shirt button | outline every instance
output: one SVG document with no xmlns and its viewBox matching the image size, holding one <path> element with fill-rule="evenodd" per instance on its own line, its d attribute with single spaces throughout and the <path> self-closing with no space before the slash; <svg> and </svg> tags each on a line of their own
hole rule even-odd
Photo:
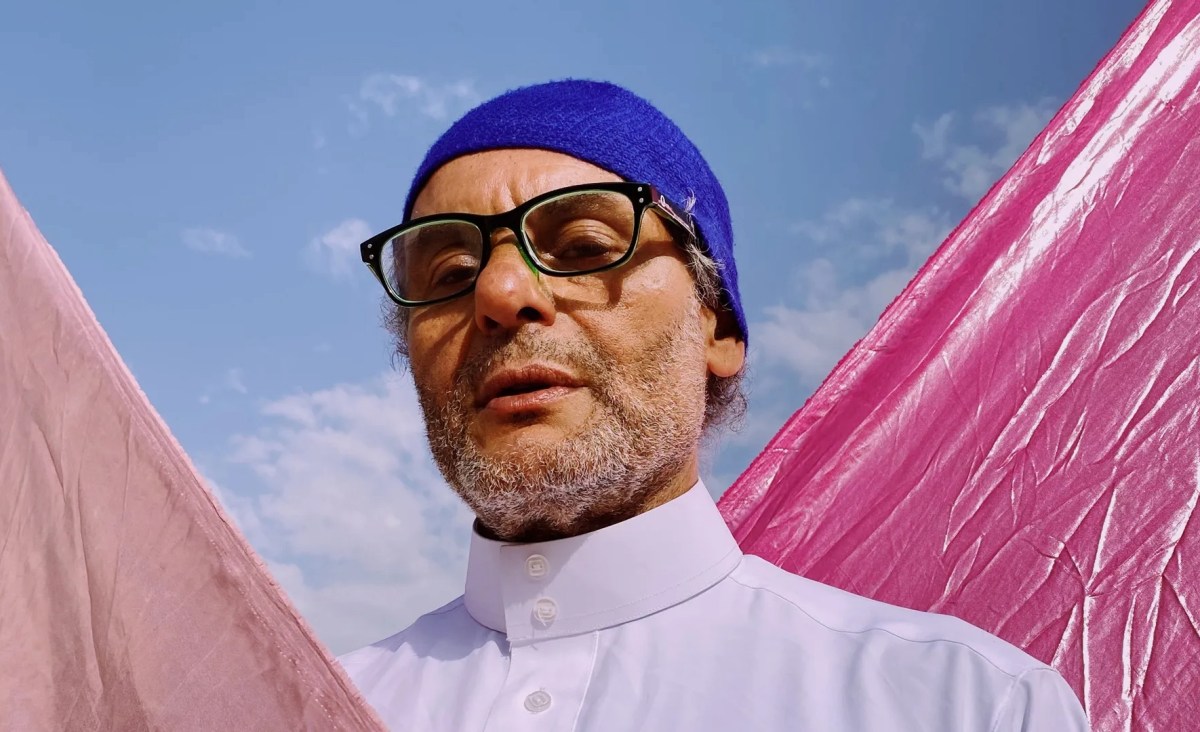
<svg viewBox="0 0 1200 732">
<path fill-rule="evenodd" d="M 552 699 L 549 693 L 544 690 L 538 690 L 531 693 L 525 698 L 524 703 L 525 708 L 531 713 L 536 714 L 544 711 L 550 707 Z"/>
<path fill-rule="evenodd" d="M 526 567 L 527 575 L 531 578 L 537 579 L 546 575 L 548 571 L 548 561 L 543 555 L 537 554 L 533 554 L 528 557 L 526 561 Z"/>
<path fill-rule="evenodd" d="M 535 618 L 545 626 L 551 625 L 557 617 L 558 611 L 557 605 L 554 600 L 547 598 L 540 598 L 535 602 L 533 614 Z"/>
</svg>

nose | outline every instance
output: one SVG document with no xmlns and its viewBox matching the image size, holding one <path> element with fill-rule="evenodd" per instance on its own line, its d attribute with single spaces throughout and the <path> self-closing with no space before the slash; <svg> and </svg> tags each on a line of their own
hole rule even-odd
<svg viewBox="0 0 1200 732">
<path fill-rule="evenodd" d="M 486 266 L 478 274 L 473 295 L 475 302 L 475 324 L 484 335 L 493 335 L 506 330 L 514 330 L 527 323 L 538 323 L 548 326 L 554 324 L 555 308 L 553 295 L 543 277 L 526 262 L 512 237 L 494 244 Z"/>
</svg>

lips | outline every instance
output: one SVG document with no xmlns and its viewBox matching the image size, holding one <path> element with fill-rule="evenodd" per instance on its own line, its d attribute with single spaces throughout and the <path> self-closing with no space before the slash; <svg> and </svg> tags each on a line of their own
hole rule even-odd
<svg viewBox="0 0 1200 732">
<path fill-rule="evenodd" d="M 552 366 L 542 365 L 525 365 L 527 366 L 503 368 L 491 374 L 482 384 L 476 395 L 476 406 L 503 412 L 524 411 L 537 408 L 566 394 L 579 387 L 583 386 L 583 382 L 566 371 Z"/>
</svg>

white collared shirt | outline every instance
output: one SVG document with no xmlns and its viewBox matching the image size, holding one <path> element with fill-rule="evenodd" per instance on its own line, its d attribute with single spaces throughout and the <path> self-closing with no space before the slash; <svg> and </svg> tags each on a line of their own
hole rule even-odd
<svg viewBox="0 0 1200 732">
<path fill-rule="evenodd" d="M 1071 732 L 1088 728 L 1075 694 L 1055 671 L 1003 641 L 958 619 L 886 605 L 793 575 L 739 549 L 705 488 L 699 483 L 686 494 L 648 512 L 589 534 L 543 543 L 507 544 L 472 536 L 465 596 L 419 619 L 405 631 L 340 658 L 350 677 L 393 730 L 526 730 L 625 731 L 923 730 Z"/>
</svg>

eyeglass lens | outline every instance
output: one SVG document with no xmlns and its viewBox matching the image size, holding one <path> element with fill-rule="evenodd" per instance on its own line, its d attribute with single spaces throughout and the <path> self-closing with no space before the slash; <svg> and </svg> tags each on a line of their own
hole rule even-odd
<svg viewBox="0 0 1200 732">
<path fill-rule="evenodd" d="M 577 191 L 544 201 L 526 212 L 521 227 L 537 265 L 550 272 L 568 274 L 596 271 L 611 265 L 626 255 L 632 246 L 636 227 L 634 204 L 624 193 L 611 191 Z M 393 292 L 408 301 L 428 301 L 451 297 L 470 288 L 479 272 L 485 249 L 483 232 L 472 222 L 449 220 L 420 225 L 400 232 L 382 247 L 380 258 L 387 284 Z"/>
</svg>

